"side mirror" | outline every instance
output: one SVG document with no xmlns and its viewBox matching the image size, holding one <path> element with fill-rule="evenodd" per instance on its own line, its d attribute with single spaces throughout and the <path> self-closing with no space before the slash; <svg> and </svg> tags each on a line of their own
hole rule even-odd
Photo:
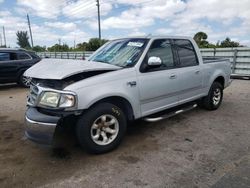
<svg viewBox="0 0 250 188">
<path fill-rule="evenodd" d="M 152 57 L 149 57 L 148 61 L 147 65 L 148 63 L 148 66 L 161 66 L 162 65 L 162 61 L 160 57 L 150 56 Z"/>
</svg>

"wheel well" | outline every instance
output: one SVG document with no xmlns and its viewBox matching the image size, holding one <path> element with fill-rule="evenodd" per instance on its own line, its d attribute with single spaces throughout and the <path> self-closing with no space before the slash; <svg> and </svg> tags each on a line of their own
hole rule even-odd
<svg viewBox="0 0 250 188">
<path fill-rule="evenodd" d="M 92 106 L 97 104 L 105 102 L 113 104 L 117 106 L 121 109 L 122 109 L 125 114 L 125 115 L 129 121 L 135 120 L 134 119 L 134 114 L 133 109 L 129 101 L 122 97 L 116 96 L 111 96 L 113 97 L 108 97 L 100 100 L 93 104 Z"/>
<path fill-rule="evenodd" d="M 17 74 L 17 80 L 19 80 L 22 75 L 27 69 L 20 69 Z"/>
<path fill-rule="evenodd" d="M 216 82 L 220 83 L 223 87 L 224 89 L 224 86 L 225 80 L 223 76 L 220 76 L 218 77 L 213 81 Z"/>
</svg>

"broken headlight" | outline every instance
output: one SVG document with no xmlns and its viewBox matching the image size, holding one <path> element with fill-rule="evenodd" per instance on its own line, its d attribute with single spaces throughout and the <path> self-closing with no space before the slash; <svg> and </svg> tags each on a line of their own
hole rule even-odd
<svg viewBox="0 0 250 188">
<path fill-rule="evenodd" d="M 76 99 L 75 95 L 67 93 L 60 93 L 52 91 L 44 91 L 41 95 L 39 103 L 39 105 L 46 106 L 54 108 L 67 108 L 74 107 L 76 103 Z"/>
</svg>

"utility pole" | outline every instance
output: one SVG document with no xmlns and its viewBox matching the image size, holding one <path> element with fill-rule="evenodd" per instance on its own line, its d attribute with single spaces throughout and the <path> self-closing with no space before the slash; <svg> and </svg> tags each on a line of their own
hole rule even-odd
<svg viewBox="0 0 250 188">
<path fill-rule="evenodd" d="M 4 42 L 4 46 L 7 47 L 6 44 L 6 42 L 5 29 L 3 25 L 3 34 Z"/>
<path fill-rule="evenodd" d="M 33 40 L 31 27 L 30 22 L 29 15 L 27 13 L 27 18 L 29 29 L 31 41 L 32 49 L 33 47 Z"/>
<path fill-rule="evenodd" d="M 98 15 L 98 26 L 99 36 L 100 41 L 101 39 L 101 30 L 100 17 L 100 5 L 99 0 L 96 0 L 97 4 L 95 5 L 97 5 Z"/>
<path fill-rule="evenodd" d="M 0 32 L 0 47 L 2 47 L 2 36 Z"/>
</svg>

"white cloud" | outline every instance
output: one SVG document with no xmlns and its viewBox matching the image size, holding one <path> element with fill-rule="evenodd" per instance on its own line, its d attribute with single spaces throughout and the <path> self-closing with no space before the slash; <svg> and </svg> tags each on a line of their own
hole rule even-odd
<svg viewBox="0 0 250 188">
<path fill-rule="evenodd" d="M 138 6 L 144 3 L 144 4 L 147 3 L 148 3 L 153 1 L 143 0 L 115 0 L 114 2 L 121 4 L 135 5 L 139 5 Z"/>
<path fill-rule="evenodd" d="M 73 18 L 88 18 L 97 17 L 97 10 L 96 1 L 89 1 L 83 0 L 79 0 L 74 2 L 73 2 L 63 8 L 62 11 L 64 15 L 72 19 Z M 103 3 L 101 0 L 100 5 L 100 12 L 102 16 L 107 15 L 112 9 L 112 4 L 104 1 Z"/>
<path fill-rule="evenodd" d="M 58 43 L 58 39 L 61 39 L 63 43 L 64 42 L 71 46 L 73 46 L 74 39 L 77 42 L 87 41 L 91 36 L 88 34 L 76 28 L 76 25 L 73 23 L 66 23 L 65 26 L 61 26 L 61 22 L 55 22 L 54 26 L 59 28 L 68 30 L 73 29 L 69 32 L 65 33 L 55 32 L 54 29 L 46 25 L 52 25 L 53 25 L 53 22 L 47 22 L 45 26 L 43 23 L 42 25 L 32 24 L 32 29 L 33 35 L 34 45 L 42 45 L 50 46 L 56 43 Z M 4 25 L 5 26 L 6 38 L 7 46 L 15 47 L 17 46 L 16 41 L 16 32 L 19 31 L 27 31 L 28 29 L 27 21 L 25 17 L 23 18 L 12 15 L 9 11 L 0 11 L 0 25 Z"/>
<path fill-rule="evenodd" d="M 36 15 L 40 17 L 47 18 L 55 18 L 60 15 L 61 9 L 63 7 L 67 5 L 66 0 L 28 0 L 17 0 L 17 5 L 27 8 L 27 10 L 26 11 Z"/>
<path fill-rule="evenodd" d="M 186 6 L 186 5 L 183 1 L 179 0 L 168 0 L 162 1 L 157 0 L 159 1 L 152 1 L 151 3 L 141 7 L 134 10 L 131 10 L 136 12 L 136 15 L 142 15 L 142 17 L 165 19 L 168 19 L 173 18 L 174 14 L 184 10 Z"/>
<path fill-rule="evenodd" d="M 5 0 L 0 0 L 0 3 L 3 3 L 4 1 Z"/>
<path fill-rule="evenodd" d="M 248 0 L 243 0 L 239 2 L 240 1 L 232 0 L 231 1 L 225 0 L 213 0 L 209 1 L 199 0 L 190 0 L 187 4 L 185 11 L 179 14 L 174 18 L 172 26 L 178 26 L 182 24 L 186 24 L 194 22 L 203 19 L 207 19 L 214 22 L 224 23 L 228 25 L 237 18 L 248 19 L 250 19 L 250 11 L 249 13 L 250 1 Z"/>
<path fill-rule="evenodd" d="M 125 13 L 126 14 L 122 14 L 121 17 L 110 17 L 102 21 L 102 28 L 105 29 L 110 29 L 114 28 L 119 29 L 134 29 L 148 26 L 153 24 L 154 22 L 154 20 L 150 18 L 146 18 L 138 17 L 135 15 L 129 15 Z"/>
<path fill-rule="evenodd" d="M 233 39 L 241 40 L 238 42 L 250 45 L 249 39 L 250 27 L 250 0 L 206 0 L 190 0 L 186 1 L 180 0 L 110 0 L 100 0 L 101 14 L 101 26 L 104 31 L 106 37 L 123 35 L 120 33 L 131 33 L 128 35 L 144 35 L 148 33 L 166 35 L 185 35 L 192 36 L 199 31 L 205 31 L 208 35 L 208 40 L 214 42 L 220 40 L 224 40 L 227 36 Z M 25 14 L 30 12 L 34 39 L 35 43 L 44 44 L 54 44 L 60 38 L 66 42 L 69 43 L 76 38 L 80 42 L 89 38 L 90 34 L 86 33 L 90 28 L 97 30 L 98 26 L 96 0 L 17 0 L 17 5 L 7 11 L 0 11 L 0 26 L 5 24 L 7 41 L 11 41 L 11 45 L 15 45 L 16 38 L 15 34 L 17 30 L 27 30 L 27 22 Z M 46 17 L 46 22 L 43 21 Z M 0 0 L 0 3 L 4 1 Z"/>
<path fill-rule="evenodd" d="M 6 39 L 7 46 L 16 46 L 16 34 L 17 30 L 24 30 L 24 32 L 27 28 L 27 23 L 25 19 L 18 17 L 14 16 L 8 11 L 1 11 L 0 14 L 0 26 L 4 26 L 5 27 L 5 31 Z"/>
<path fill-rule="evenodd" d="M 129 36 L 133 37 L 138 36 L 138 37 L 141 36 L 146 36 L 146 33 L 140 31 L 136 29 L 134 30 L 131 32 L 130 32 Z"/>
<path fill-rule="evenodd" d="M 244 0 L 240 1 L 234 0 L 229 1 L 227 0 L 213 0 L 209 1 L 199 0 L 190 0 L 187 3 L 186 10 L 182 12 L 174 17 L 171 21 L 170 27 L 175 30 L 175 33 L 179 34 L 188 35 L 192 35 L 199 31 L 203 31 L 207 33 L 209 38 L 207 39 L 210 41 L 215 42 L 219 40 L 224 40 L 226 37 L 235 38 L 247 36 L 250 31 L 250 13 L 249 9 L 250 5 L 250 0 Z M 224 28 L 224 31 L 219 31 L 213 24 L 219 24 L 221 28 Z M 235 23 L 236 25 L 236 20 L 238 22 L 236 27 Z M 242 21 L 242 24 L 239 22 Z"/>
<path fill-rule="evenodd" d="M 155 19 L 169 19 L 174 16 L 177 12 L 184 10 L 185 6 L 184 2 L 180 0 L 166 0 L 146 1 L 138 0 L 134 1 L 130 1 L 118 0 L 117 3 L 122 3 L 134 5 L 138 5 L 134 8 L 132 8 L 128 10 L 123 11 L 119 16 L 115 16 L 109 17 L 103 20 L 102 21 L 102 28 L 105 29 L 109 29 L 113 28 L 120 29 L 137 29 L 142 27 L 146 27 L 154 24 L 155 23 Z M 97 26 L 90 22 L 90 26 L 94 26 L 94 28 Z"/>
<path fill-rule="evenodd" d="M 49 26 L 47 27 L 53 28 L 60 29 L 68 31 L 74 30 L 78 27 L 77 26 L 75 23 L 69 22 L 46 22 L 45 21 L 44 26 Z"/>
<path fill-rule="evenodd" d="M 245 46 L 247 45 L 248 47 L 250 44 L 250 40 L 241 40 L 240 43 L 241 44 Z"/>
<path fill-rule="evenodd" d="M 157 34 L 163 35 L 172 34 L 174 33 L 174 30 L 172 29 L 160 28 L 155 31 Z"/>
<path fill-rule="evenodd" d="M 78 29 L 74 31 L 72 31 L 63 36 L 62 37 L 63 40 L 67 41 L 71 41 L 71 45 L 72 43 L 75 39 L 76 44 L 79 43 L 88 41 L 91 37 L 89 34 L 82 31 Z"/>
</svg>

